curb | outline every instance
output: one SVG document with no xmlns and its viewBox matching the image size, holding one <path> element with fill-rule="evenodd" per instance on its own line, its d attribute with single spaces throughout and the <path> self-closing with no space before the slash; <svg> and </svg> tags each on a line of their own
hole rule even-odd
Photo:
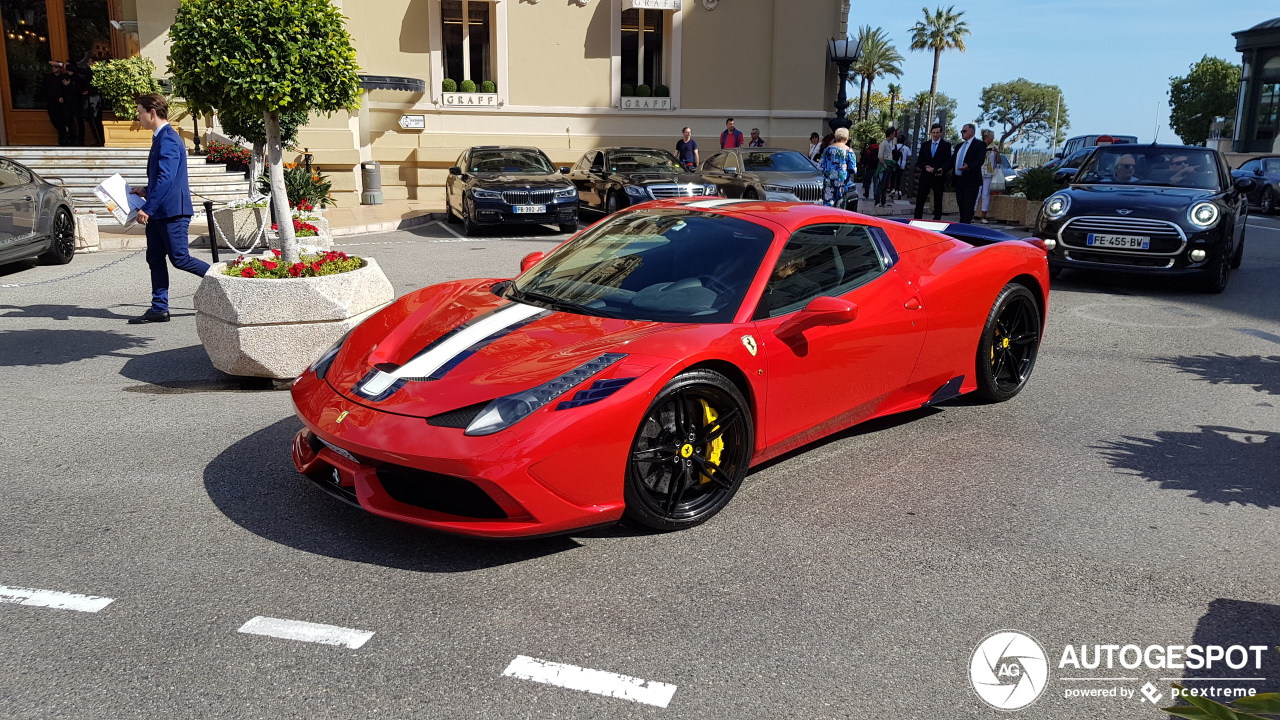
<svg viewBox="0 0 1280 720">
<path fill-rule="evenodd" d="M 375 234 L 422 226 L 438 220 L 443 215 L 433 212 L 429 212 L 400 220 L 333 228 L 331 234 L 335 237 Z M 98 248 L 102 251 L 125 251 L 144 250 L 147 246 L 145 235 L 129 233 L 125 234 L 100 234 Z M 191 248 L 208 248 L 208 234 L 192 235 L 189 244 Z"/>
</svg>

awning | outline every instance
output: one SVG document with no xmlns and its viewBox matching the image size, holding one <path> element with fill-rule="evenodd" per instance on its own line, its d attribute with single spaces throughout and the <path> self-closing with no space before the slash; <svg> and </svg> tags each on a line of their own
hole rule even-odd
<svg viewBox="0 0 1280 720">
<path fill-rule="evenodd" d="M 392 90 L 419 93 L 426 93 L 426 82 L 422 79 L 406 77 L 373 75 L 360 74 L 361 88 L 365 90 Z"/>
</svg>

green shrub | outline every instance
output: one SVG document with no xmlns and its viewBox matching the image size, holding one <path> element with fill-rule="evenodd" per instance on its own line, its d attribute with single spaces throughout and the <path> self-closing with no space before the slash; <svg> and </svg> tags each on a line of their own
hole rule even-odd
<svg viewBox="0 0 1280 720">
<path fill-rule="evenodd" d="M 121 120 L 129 120 L 136 117 L 136 98 L 140 95 L 162 92 L 160 84 L 153 76 L 156 70 L 154 63 L 149 58 L 138 56 L 133 58 L 110 60 L 94 64 L 92 83 L 109 103 L 117 118 Z"/>
<path fill-rule="evenodd" d="M 290 206 L 297 206 L 301 200 L 315 207 L 322 204 L 337 205 L 330 194 L 332 182 L 317 170 L 308 171 L 303 165 L 290 166 L 286 164 L 283 171 L 286 196 Z M 260 179 L 260 189 L 264 194 L 270 192 L 269 174 L 264 173 Z"/>
<path fill-rule="evenodd" d="M 623 97 L 630 97 L 635 95 L 635 91 L 633 87 L 629 84 L 622 84 L 620 91 L 620 95 Z"/>
<path fill-rule="evenodd" d="M 865 149 L 868 145 L 881 141 L 885 136 L 884 130 L 879 123 L 873 120 L 866 120 L 854 124 L 850 129 L 850 146 L 859 152 Z"/>
<path fill-rule="evenodd" d="M 653 93 L 655 97 L 670 97 L 670 90 L 668 86 L 660 84 L 656 86 Z"/>
<path fill-rule="evenodd" d="M 1009 189 L 1010 193 L 1023 193 L 1029 201 L 1043 201 L 1060 188 L 1053 180 L 1054 170 L 1050 168 L 1037 167 L 1028 170 L 1012 183 Z"/>
<path fill-rule="evenodd" d="M 448 93 L 453 93 L 458 91 L 458 83 L 452 79 L 444 79 L 442 83 L 442 91 Z"/>
<path fill-rule="evenodd" d="M 464 93 L 474 93 L 478 90 L 475 82 L 469 79 L 462 81 L 459 86 L 459 90 Z"/>
<path fill-rule="evenodd" d="M 652 91 L 649 85 L 641 84 L 635 89 L 636 96 L 641 97 L 652 97 Z"/>
<path fill-rule="evenodd" d="M 490 94 L 497 93 L 496 84 L 492 81 L 486 80 L 481 83 L 480 88 L 480 92 Z"/>
</svg>

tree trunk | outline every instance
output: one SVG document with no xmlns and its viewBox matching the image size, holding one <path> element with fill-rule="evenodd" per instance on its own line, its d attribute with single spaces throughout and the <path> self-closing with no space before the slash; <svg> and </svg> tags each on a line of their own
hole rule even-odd
<svg viewBox="0 0 1280 720">
<path fill-rule="evenodd" d="M 299 262 L 299 248 L 294 232 L 291 213 L 286 193 L 283 170 L 283 151 L 281 139 L 279 115 L 279 111 L 269 111 L 264 114 L 264 118 L 267 138 L 267 148 L 271 194 L 271 201 L 277 220 L 277 229 L 280 240 L 283 261 L 291 264 Z"/>
<path fill-rule="evenodd" d="M 928 116 L 930 125 L 935 122 L 934 117 L 938 76 L 941 50 L 940 48 L 935 48 L 931 85 L 930 89 L 929 112 Z"/>
<path fill-rule="evenodd" d="M 258 198 L 261 194 L 259 186 L 264 164 L 265 144 L 261 142 L 255 142 L 253 145 L 249 170 L 249 198 Z"/>
<path fill-rule="evenodd" d="M 872 87 L 875 76 L 867 77 L 867 108 L 864 120 L 869 120 L 872 100 Z"/>
</svg>

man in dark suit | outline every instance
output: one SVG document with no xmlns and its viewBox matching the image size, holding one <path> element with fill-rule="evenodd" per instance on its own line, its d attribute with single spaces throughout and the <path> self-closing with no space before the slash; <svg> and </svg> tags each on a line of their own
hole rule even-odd
<svg viewBox="0 0 1280 720">
<path fill-rule="evenodd" d="M 971 223 L 973 218 L 982 183 L 981 171 L 987 148 L 985 143 L 975 138 L 975 126 L 971 124 L 964 124 L 961 133 L 963 139 L 955 154 L 954 165 L 954 182 L 961 223 Z"/>
<path fill-rule="evenodd" d="M 916 166 L 920 174 L 919 188 L 914 215 L 915 219 L 922 219 L 925 200 L 932 191 L 933 220 L 942 220 L 943 194 L 946 177 L 946 173 L 952 162 L 951 144 L 942 139 L 943 129 L 940 124 L 934 124 L 930 130 L 930 139 L 924 143 L 917 154 Z"/>
<path fill-rule="evenodd" d="M 137 101 L 137 120 L 144 128 L 153 131 L 153 142 L 148 161 L 148 184 L 145 190 L 135 188 L 134 192 L 146 199 L 137 213 L 137 220 L 145 226 L 147 245 L 146 258 L 151 270 L 152 300 L 150 309 L 142 315 L 129 320 L 130 324 L 169 322 L 168 290 L 169 276 L 166 258 L 178 269 L 202 276 L 210 269 L 208 264 L 190 255 L 188 249 L 188 229 L 193 211 L 189 186 L 186 148 L 183 140 L 167 121 L 167 100 L 160 94 L 141 95 Z"/>
</svg>

